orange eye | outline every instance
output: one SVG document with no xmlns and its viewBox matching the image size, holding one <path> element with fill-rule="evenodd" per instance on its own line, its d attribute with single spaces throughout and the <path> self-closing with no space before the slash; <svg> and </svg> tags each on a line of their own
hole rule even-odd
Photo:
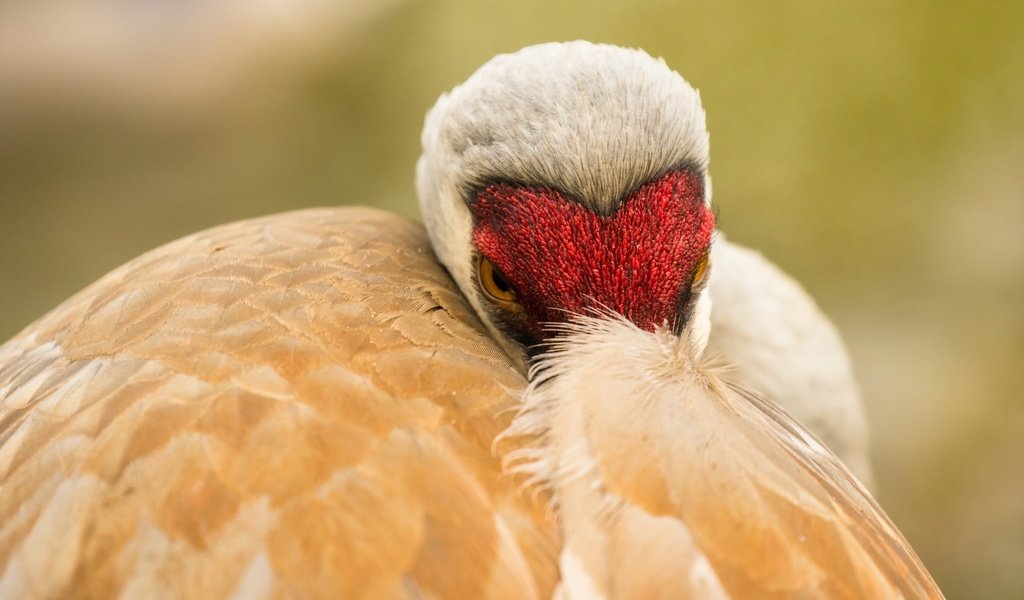
<svg viewBox="0 0 1024 600">
<path fill-rule="evenodd" d="M 696 285 L 703 281 L 707 273 L 709 258 L 706 252 L 697 264 L 691 282 L 691 287 Z"/>
<path fill-rule="evenodd" d="M 493 264 L 488 258 L 481 256 L 478 268 L 478 274 L 480 285 L 486 295 L 500 304 L 510 305 L 516 302 L 516 294 L 510 283 L 506 279 L 500 271 L 495 268 Z"/>
</svg>

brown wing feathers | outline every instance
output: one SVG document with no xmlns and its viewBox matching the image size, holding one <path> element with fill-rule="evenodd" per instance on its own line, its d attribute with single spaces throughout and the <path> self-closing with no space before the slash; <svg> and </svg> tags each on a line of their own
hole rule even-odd
<svg viewBox="0 0 1024 600">
<path fill-rule="evenodd" d="M 0 471 L 0 597 L 108 596 L 161 590 L 174 596 L 219 597 L 245 589 L 324 597 L 524 597 L 549 595 L 554 582 L 555 537 L 542 512 L 500 478 L 500 459 L 491 456 L 491 440 L 504 427 L 522 377 L 500 356 L 434 259 L 419 225 L 375 211 L 346 209 L 303 212 L 220 227 L 165 246 L 115 271 L 19 335 L 3 348 Z"/>
<path fill-rule="evenodd" d="M 512 418 L 526 381 L 488 336 L 429 249 L 421 226 L 375 210 L 340 209 L 299 212 L 219 227 L 162 247 L 114 271 L 0 348 L 0 597 L 182 597 L 549 598 L 559 580 L 560 522 L 547 512 L 547 498 L 524 493 L 500 469 L 502 455 L 517 448 L 515 439 L 491 447 Z M 814 454 L 797 425 L 773 405 L 722 387 L 727 403 L 692 430 L 699 433 L 642 473 L 623 471 L 616 492 L 635 505 L 622 513 L 619 564 L 623 586 L 644 597 L 677 596 L 676 559 L 694 568 L 705 557 L 726 590 L 738 597 L 760 594 L 862 597 L 896 590 L 908 597 L 940 596 L 915 555 L 866 493 L 828 456 Z M 633 544 L 666 546 L 658 561 L 639 561 Z M 701 473 L 688 464 L 695 456 L 716 470 Z M 772 468 L 751 477 L 752 456 Z M 718 589 L 691 578 L 687 590 Z"/>
</svg>

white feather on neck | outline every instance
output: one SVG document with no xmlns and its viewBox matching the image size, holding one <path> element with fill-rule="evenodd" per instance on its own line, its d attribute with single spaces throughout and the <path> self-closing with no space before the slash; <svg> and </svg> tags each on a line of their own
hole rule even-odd
<svg viewBox="0 0 1024 600">
<path fill-rule="evenodd" d="M 593 420 L 612 403 L 617 403 L 625 419 L 633 419 L 632 428 L 672 427 L 672 422 L 645 422 L 663 416 L 666 395 L 685 403 L 688 388 L 705 383 L 700 357 L 707 337 L 708 302 L 697 302 L 687 334 L 680 338 L 663 329 L 652 333 L 641 330 L 621 316 L 579 317 L 559 327 L 560 335 L 534 367 L 521 409 L 502 437 L 529 436 L 538 442 L 506 456 L 506 467 L 510 472 L 527 475 L 527 485 L 543 486 L 552 492 L 552 509 L 559 520 L 565 539 L 562 564 L 573 568 L 564 573 L 560 596 L 567 598 L 612 597 L 625 585 L 621 580 L 631 576 L 614 557 L 624 538 L 630 546 L 656 530 L 659 534 L 645 543 L 661 544 L 660 557 L 651 557 L 652 565 L 663 559 L 675 567 L 657 571 L 688 579 L 690 586 L 713 598 L 724 593 L 709 564 L 700 555 L 679 550 L 694 547 L 687 526 L 679 520 L 652 514 L 614 494 L 604 476 L 597 452 L 607 457 L 619 441 L 606 427 L 598 437 L 589 429 Z M 659 409 L 648 413 L 644 406 L 661 403 Z M 689 563 L 690 571 L 679 569 Z"/>
</svg>

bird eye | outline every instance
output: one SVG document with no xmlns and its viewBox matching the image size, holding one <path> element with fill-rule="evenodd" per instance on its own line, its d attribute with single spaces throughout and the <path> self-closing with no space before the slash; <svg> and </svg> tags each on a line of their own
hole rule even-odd
<svg viewBox="0 0 1024 600">
<path fill-rule="evenodd" d="M 508 305 L 516 302 L 516 294 L 511 285 L 500 271 L 494 267 L 493 263 L 488 258 L 481 256 L 478 269 L 478 274 L 480 285 L 484 292 L 492 299 L 499 303 Z"/>
<path fill-rule="evenodd" d="M 697 264 L 691 281 L 691 287 L 695 286 L 702 282 L 706 275 L 708 270 L 708 255 L 706 252 Z"/>
</svg>

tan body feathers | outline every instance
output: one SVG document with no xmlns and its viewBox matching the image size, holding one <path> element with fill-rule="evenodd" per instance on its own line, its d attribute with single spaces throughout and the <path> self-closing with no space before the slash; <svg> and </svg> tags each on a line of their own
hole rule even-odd
<svg viewBox="0 0 1024 600">
<path fill-rule="evenodd" d="M 170 243 L 115 270 L 0 347 L 0 598 L 629 598 L 940 598 L 941 594 L 909 545 L 829 446 L 860 476 L 870 477 L 864 422 L 845 351 L 834 329 L 798 285 L 757 255 L 715 238 L 703 109 L 696 91 L 664 64 L 639 51 L 576 42 L 536 46 L 495 59 L 438 102 L 427 118 L 416 182 L 426 227 L 380 211 L 356 208 L 309 210 L 226 225 Z M 732 384 L 709 364 L 714 357 L 730 365 Z"/>
<path fill-rule="evenodd" d="M 506 391 L 526 384 L 482 330 L 435 261 L 420 226 L 371 210 L 325 210 L 298 213 L 226 226 L 170 244 L 116 270 L 0 349 L 0 597 L 126 596 L 224 597 L 236 591 L 323 597 L 523 597 L 523 589 L 545 596 L 553 587 L 557 531 L 545 524 L 543 510 L 501 479 L 500 458 L 491 455 L 491 442 L 512 416 L 514 397 Z"/>
<path fill-rule="evenodd" d="M 419 226 L 373 210 L 343 209 L 308 211 L 229 225 L 170 244 L 116 270 L 2 347 L 0 435 L 0 597 L 228 597 L 549 597 L 562 576 L 560 517 L 572 536 L 581 535 L 572 522 L 547 511 L 547 494 L 519 493 L 520 482 L 502 474 L 501 457 L 530 439 L 510 438 L 491 450 L 495 437 L 509 425 L 526 382 L 489 338 L 436 263 Z M 828 457 L 802 455 L 779 426 L 757 430 L 774 410 L 729 394 L 744 443 L 767 454 L 776 472 L 760 483 L 728 481 L 765 458 L 743 450 L 710 479 L 663 462 L 661 476 L 639 469 L 640 480 L 615 484 L 617 493 L 636 506 L 617 520 L 636 521 L 616 537 L 628 552 L 617 559 L 636 586 L 645 579 L 643 569 L 671 569 L 653 582 L 673 583 L 671 565 L 631 560 L 667 525 L 644 533 L 647 521 L 679 516 L 680 537 L 666 543 L 719 575 L 696 584 L 745 594 L 766 575 L 783 595 L 818 590 L 856 598 L 865 587 L 820 587 L 821 569 L 871 570 L 883 590 L 909 577 L 908 590 L 924 595 L 929 579 L 898 534 L 857 485 L 828 479 L 842 473 Z M 819 521 L 837 536 L 831 546 L 806 545 L 806 571 L 746 562 L 778 558 L 773 551 L 756 551 L 739 527 L 775 530 L 776 541 L 800 527 L 812 538 Z M 747 514 L 750 484 L 785 494 L 761 512 Z M 713 441 L 727 448 L 736 432 L 721 429 Z M 681 446 L 670 453 L 685 463 L 690 451 Z M 646 460 L 626 441 L 629 460 Z M 595 398 L 587 410 L 615 407 Z"/>
</svg>

